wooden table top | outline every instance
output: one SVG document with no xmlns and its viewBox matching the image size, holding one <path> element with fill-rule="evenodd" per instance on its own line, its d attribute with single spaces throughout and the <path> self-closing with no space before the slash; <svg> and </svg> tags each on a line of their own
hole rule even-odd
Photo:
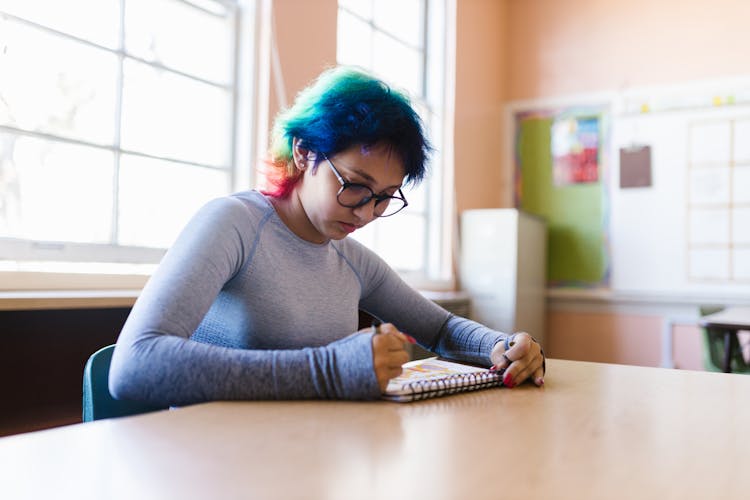
<svg viewBox="0 0 750 500">
<path fill-rule="evenodd" d="M 553 360 L 549 360 L 545 388 L 525 385 L 512 389 L 499 388 L 407 404 L 384 402 L 219 402 L 138 416 L 76 425 L 0 439 L 0 498 L 35 498 L 212 499 L 216 498 L 385 499 L 486 499 L 747 498 L 750 463 L 750 376 Z"/>
</svg>

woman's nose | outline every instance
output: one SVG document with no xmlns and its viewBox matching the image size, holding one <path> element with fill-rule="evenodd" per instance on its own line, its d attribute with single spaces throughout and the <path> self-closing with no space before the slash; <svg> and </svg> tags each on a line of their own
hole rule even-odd
<svg viewBox="0 0 750 500">
<path fill-rule="evenodd" d="M 356 216 L 361 220 L 369 222 L 378 217 L 375 213 L 375 205 L 377 200 L 373 198 L 367 203 L 359 207 L 353 209 Z"/>
</svg>

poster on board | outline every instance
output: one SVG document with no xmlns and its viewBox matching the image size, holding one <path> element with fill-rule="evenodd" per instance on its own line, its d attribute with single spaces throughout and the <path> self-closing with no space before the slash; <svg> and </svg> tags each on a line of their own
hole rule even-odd
<svg viewBox="0 0 750 500">
<path fill-rule="evenodd" d="M 598 181 L 599 133 L 599 116 L 561 116 L 553 119 L 551 127 L 551 150 L 553 166 L 553 178 L 556 186 L 584 183 L 594 183 Z"/>
</svg>

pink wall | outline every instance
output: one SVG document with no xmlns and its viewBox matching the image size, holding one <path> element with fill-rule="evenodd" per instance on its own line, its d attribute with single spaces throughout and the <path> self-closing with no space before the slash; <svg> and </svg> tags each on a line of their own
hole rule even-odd
<svg viewBox="0 0 750 500">
<path fill-rule="evenodd" d="M 547 316 L 548 332 L 555 332 L 547 335 L 549 356 L 558 358 L 602 362 L 613 362 L 651 366 L 659 366 L 661 357 L 659 336 L 652 333 L 661 331 L 661 318 L 650 316 L 624 316 L 608 314 L 589 313 L 551 312 Z"/>
<path fill-rule="evenodd" d="M 555 358 L 661 367 L 662 352 L 661 339 L 663 318 L 661 316 L 647 315 L 550 311 L 547 315 L 547 344 L 545 348 L 547 355 Z M 695 326 L 677 325 L 672 328 L 673 349 L 671 355 L 675 368 L 685 369 L 702 370 L 702 348 L 701 331 Z"/>
<path fill-rule="evenodd" d="M 696 327 L 686 326 L 676 326 L 673 331 L 673 341 L 674 343 L 673 356 L 675 367 L 680 369 L 703 370 L 702 352 L 703 354 L 702 334 L 700 329 Z"/>
<path fill-rule="evenodd" d="M 750 2 L 743 0 L 564 0 L 509 0 L 508 25 L 508 99 L 516 99 L 614 89 L 640 85 L 710 78 L 748 73 L 750 57 Z"/>
<path fill-rule="evenodd" d="M 457 2 L 456 47 L 455 121 L 454 146 L 456 204 L 459 211 L 476 208 L 491 208 L 504 206 L 504 192 L 509 189 L 509 172 L 503 169 L 500 144 L 504 136 L 503 112 L 508 80 L 507 53 L 507 3 L 503 1 L 487 0 L 462 0 Z"/>
<path fill-rule="evenodd" d="M 273 15 L 275 35 L 285 91 L 286 104 L 291 105 L 297 93 L 305 87 L 326 68 L 336 64 L 337 18 L 337 0 L 273 0 Z M 269 127 L 280 108 L 274 80 L 276 75 L 272 72 L 270 82 L 269 111 Z"/>
</svg>

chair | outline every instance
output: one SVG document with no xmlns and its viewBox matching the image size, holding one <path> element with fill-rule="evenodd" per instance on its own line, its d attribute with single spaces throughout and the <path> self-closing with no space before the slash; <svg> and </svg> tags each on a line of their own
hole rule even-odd
<svg viewBox="0 0 750 500">
<path fill-rule="evenodd" d="M 721 331 L 711 331 L 707 328 L 703 327 L 703 361 L 705 370 L 716 372 L 723 372 L 724 358 L 726 350 L 726 332 Z M 737 333 L 731 332 L 729 339 L 731 346 L 730 372 L 735 373 L 750 374 L 750 366 L 745 360 L 737 338 Z M 700 317 L 719 312 L 725 308 L 722 306 L 709 306 L 705 305 L 699 307 Z"/>
<path fill-rule="evenodd" d="M 95 420 L 131 415 L 165 409 L 138 402 L 114 399 L 109 391 L 108 384 L 110 365 L 115 345 L 110 345 L 100 349 L 90 356 L 84 368 L 83 383 L 83 422 L 89 422 Z"/>
</svg>

